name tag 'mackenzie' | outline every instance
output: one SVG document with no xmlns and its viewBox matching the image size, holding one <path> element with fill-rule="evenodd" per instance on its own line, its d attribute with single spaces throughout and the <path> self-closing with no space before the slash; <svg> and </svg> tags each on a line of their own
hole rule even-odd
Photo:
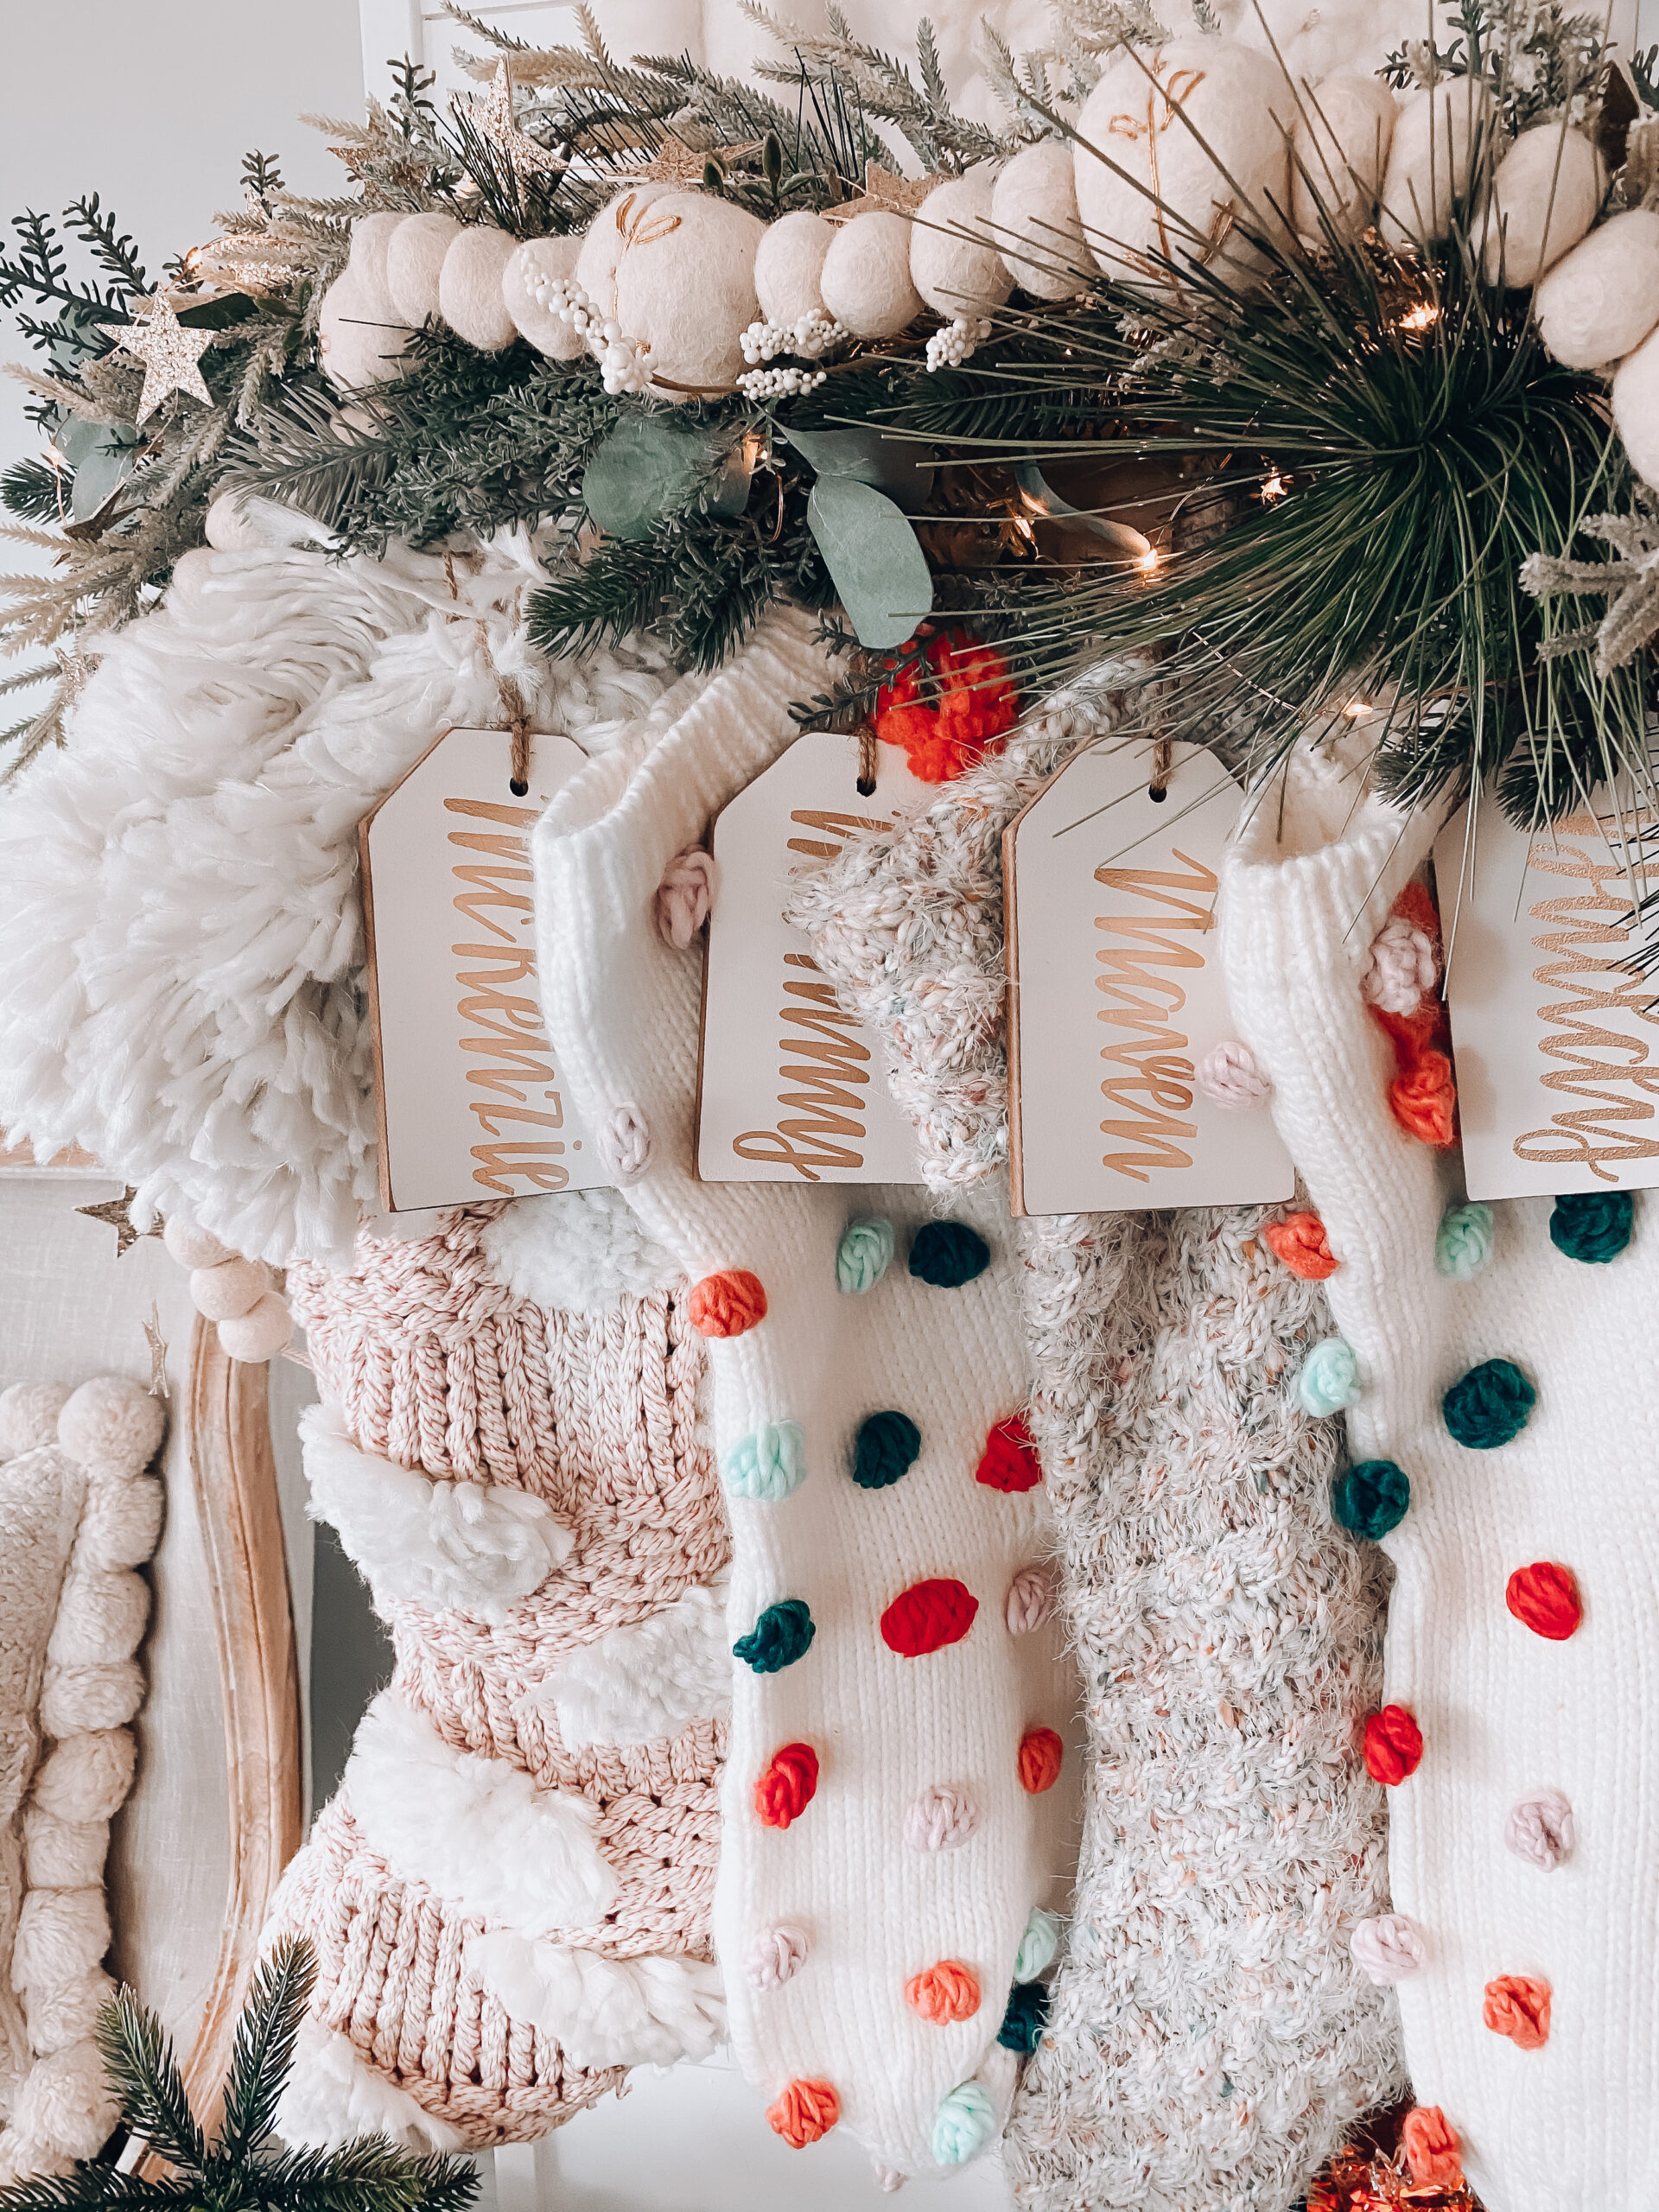
<svg viewBox="0 0 1659 2212">
<path fill-rule="evenodd" d="M 531 741 L 527 791 L 512 790 L 512 734 L 505 730 L 449 730 L 359 826 L 378 1120 L 380 1198 L 389 1212 L 602 1185 L 607 1179 L 596 1147 L 575 1120 L 541 1018 L 537 982 L 530 830 L 553 796 L 586 762 L 582 749 L 567 735 L 535 734 Z"/>
<path fill-rule="evenodd" d="M 919 1181 L 912 1133 L 888 1091 L 879 1041 L 839 1007 L 832 985 L 817 969 L 806 937 L 781 917 L 788 878 L 836 857 L 849 835 L 860 829 L 887 829 L 938 794 L 912 777 L 899 748 L 879 744 L 875 791 L 858 793 L 859 741 L 853 734 L 805 733 L 769 769 L 721 810 L 711 838 L 721 887 L 710 916 L 705 973 L 698 1109 L 697 1174 L 705 1182 L 904 1183 Z"/>
<path fill-rule="evenodd" d="M 1205 747 L 1175 743 L 1161 797 L 1154 797 L 1152 743 L 1141 738 L 1111 740 L 1077 753 L 1005 832 L 1003 849 L 1009 996 L 1010 1150 L 1012 1210 L 1025 1215 L 1246 1204 L 1286 1199 L 1294 1189 L 1294 1167 L 1264 1105 L 1242 1112 L 1217 1107 L 1196 1085 L 1195 1064 L 1235 1035 L 1222 971 L 1216 912 L 1222 850 L 1237 817 L 1243 796 L 1232 776 Z"/>
</svg>

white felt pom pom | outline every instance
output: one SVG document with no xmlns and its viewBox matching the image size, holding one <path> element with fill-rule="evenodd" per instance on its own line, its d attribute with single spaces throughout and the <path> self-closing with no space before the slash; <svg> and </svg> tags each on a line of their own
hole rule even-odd
<svg viewBox="0 0 1659 2212">
<path fill-rule="evenodd" d="M 1611 387 L 1614 420 L 1633 467 L 1649 486 L 1659 489 L 1659 330 L 1654 332 L 1621 363 Z"/>
<path fill-rule="evenodd" d="M 95 1484 L 91 1490 L 82 1522 L 79 1541 L 92 1563 L 107 1567 L 135 1567 L 150 1558 L 160 1534 L 165 1496 L 162 1482 L 147 1476 Z"/>
<path fill-rule="evenodd" d="M 292 1338 L 293 1322 L 285 1301 L 276 1293 L 267 1293 L 246 1314 L 219 1324 L 219 1341 L 222 1350 L 232 1361 L 257 1363 L 268 1360 L 283 1350 Z"/>
<path fill-rule="evenodd" d="M 22 2145 L 38 2145 L 48 2157 L 92 2159 L 109 2136 L 118 2117 L 118 2104 L 107 2082 L 97 2042 L 88 2039 L 41 2058 L 29 2069 L 10 2108 L 9 2126 L 0 2155 L 10 2150 L 14 2139 Z"/>
<path fill-rule="evenodd" d="M 25 1875 L 30 1889 L 70 1889 L 102 1884 L 108 1846 L 107 1821 L 73 1822 L 56 1819 L 31 1804 L 24 1814 Z"/>
<path fill-rule="evenodd" d="M 67 1822 L 80 1823 L 108 1821 L 118 1808 L 130 1789 L 136 1762 L 136 1747 L 130 1730 L 124 1728 L 74 1736 L 60 1741 L 35 1773 L 32 1793 L 34 1805 L 48 1815 Z"/>
<path fill-rule="evenodd" d="M 134 1659 L 74 1665 L 57 1672 L 48 1667 L 42 1688 L 40 1709 L 41 1725 L 49 1735 L 60 1738 L 92 1731 L 123 1727 L 135 1717 L 144 1699 L 145 1685 L 143 1671 Z"/>
<path fill-rule="evenodd" d="M 198 1229 L 183 1217 L 174 1217 L 164 1223 L 162 1243 L 170 1256 L 180 1265 L 192 1269 L 215 1266 L 234 1256 L 228 1248 L 209 1232 Z"/>
<path fill-rule="evenodd" d="M 1013 287 L 1013 277 L 990 238 L 992 182 L 988 172 L 979 169 L 938 186 L 926 198 L 911 226 L 911 280 L 925 302 L 945 317 L 982 316 L 1003 304 Z"/>
<path fill-rule="evenodd" d="M 520 335 L 545 357 L 561 360 L 574 360 L 586 350 L 583 340 L 572 323 L 552 311 L 535 296 L 532 286 L 573 277 L 581 246 L 580 237 L 572 234 L 524 241 L 510 257 L 502 273 L 501 288 L 504 304 Z"/>
<path fill-rule="evenodd" d="M 190 1293 L 197 1311 L 208 1319 L 219 1322 L 248 1313 L 270 1287 L 270 1281 L 263 1264 L 243 1258 L 232 1258 L 216 1265 L 195 1268 L 190 1275 Z"/>
<path fill-rule="evenodd" d="M 1519 288 L 1530 286 L 1586 236 L 1594 220 L 1604 185 L 1602 165 L 1592 143 L 1580 133 L 1549 122 L 1522 132 L 1504 155 L 1493 177 L 1484 256 L 1484 272 L 1489 283 Z"/>
<path fill-rule="evenodd" d="M 627 232 L 655 200 L 671 195 L 674 188 L 665 183 L 646 181 L 614 197 L 594 218 L 581 242 L 575 269 L 575 282 L 594 302 L 605 320 L 616 315 L 616 270 L 626 242 Z"/>
<path fill-rule="evenodd" d="M 1329 78 L 1303 96 L 1292 140 L 1291 205 L 1294 229 L 1303 237 L 1322 239 L 1327 221 L 1338 236 L 1357 237 L 1371 223 L 1389 154 L 1398 106 L 1391 90 L 1374 75 L 1344 74 Z"/>
<path fill-rule="evenodd" d="M 1612 363 L 1635 349 L 1659 323 L 1659 212 L 1631 208 L 1597 227 L 1547 273 L 1535 294 L 1535 309 L 1543 342 L 1554 358 L 1570 367 L 1586 369 Z"/>
<path fill-rule="evenodd" d="M 825 311 L 856 337 L 872 340 L 899 335 L 923 310 L 923 302 L 912 281 L 910 264 L 910 223 L 906 218 L 882 210 L 857 215 L 841 226 L 825 258 L 820 279 Z"/>
<path fill-rule="evenodd" d="M 463 226 L 453 218 L 437 212 L 408 216 L 399 223 L 388 241 L 385 260 L 386 283 L 395 310 L 402 321 L 416 328 L 439 314 L 439 286 L 443 263 L 450 245 Z"/>
<path fill-rule="evenodd" d="M 1049 137 L 1020 150 L 998 174 L 992 190 L 990 232 L 1014 281 L 1027 293 L 1043 301 L 1058 301 L 1074 296 L 1084 289 L 1090 261 L 1077 208 L 1072 149 L 1069 141 Z M 1015 240 L 1027 244 L 1032 251 L 1029 259 L 1015 253 Z"/>
<path fill-rule="evenodd" d="M 823 266 L 836 237 L 835 227 L 810 211 L 796 211 L 768 226 L 757 251 L 754 270 L 755 290 L 762 315 L 772 324 L 789 329 L 802 317 L 823 308 L 821 284 Z"/>
<path fill-rule="evenodd" d="M 390 322 L 398 320 L 387 276 L 387 257 L 391 238 L 406 217 L 400 212 L 379 212 L 359 218 L 353 226 L 351 246 L 347 265 L 378 318 Z"/>
<path fill-rule="evenodd" d="M 499 351 L 516 341 L 518 331 L 503 298 L 503 275 L 518 242 L 508 233 L 489 226 L 469 225 L 451 242 L 440 271 L 439 312 L 445 323 L 467 343 L 486 352 Z"/>
<path fill-rule="evenodd" d="M 1447 236 L 1454 202 L 1467 197 L 1478 149 L 1492 126 L 1489 92 L 1474 79 L 1460 75 L 1410 94 L 1400 101 L 1383 183 L 1377 228 L 1386 243 L 1397 247 L 1421 240 L 1431 243 Z"/>
<path fill-rule="evenodd" d="M 317 341 L 321 370 L 338 391 L 351 392 L 400 374 L 402 357 L 408 333 L 403 323 L 385 323 L 356 276 L 347 268 L 329 288 L 319 312 Z"/>
<path fill-rule="evenodd" d="M 1103 270 L 1121 277 L 1167 284 L 1161 261 L 1223 267 L 1234 283 L 1247 279 L 1260 265 L 1261 253 L 1236 234 L 1239 225 L 1269 232 L 1280 226 L 1273 211 L 1288 206 L 1288 156 L 1285 131 L 1295 120 L 1295 101 L 1281 68 L 1268 54 L 1225 39 L 1198 37 L 1171 41 L 1144 64 L 1139 54 L 1122 49 L 1107 67 L 1077 117 L 1073 172 L 1078 207 L 1090 251 Z M 1117 165 L 1115 171 L 1090 147 Z"/>
<path fill-rule="evenodd" d="M 44 1382 L 15 1383 L 0 1393 L 0 1459 L 8 1459 L 56 1441 L 58 1418 L 71 1393 L 67 1384 Z"/>
<path fill-rule="evenodd" d="M 48 1647 L 48 1669 L 99 1668 L 115 1665 L 136 1650 L 149 1618 L 149 1592 L 148 1582 L 133 1572 L 117 1569 L 83 1569 L 79 1563 L 66 1580 L 59 1612 Z M 54 1735 L 84 1732 L 84 1727 L 121 1726 L 128 1715 L 100 1723 L 86 1722 L 82 1729 L 51 1730 Z"/>
<path fill-rule="evenodd" d="M 758 314 L 753 270 L 765 226 L 747 211 L 711 195 L 683 191 L 656 200 L 628 227 L 616 269 L 616 320 L 645 359 L 654 391 L 678 402 L 704 391 L 729 391 L 744 367 L 741 336 Z"/>
<path fill-rule="evenodd" d="M 58 1440 L 64 1450 L 84 1466 L 99 1468 L 114 1467 L 133 1475 L 142 1471 L 160 1444 L 165 1424 L 162 1404 L 133 1379 L 105 1375 L 79 1386 L 67 1401 L 58 1420 Z"/>
</svg>

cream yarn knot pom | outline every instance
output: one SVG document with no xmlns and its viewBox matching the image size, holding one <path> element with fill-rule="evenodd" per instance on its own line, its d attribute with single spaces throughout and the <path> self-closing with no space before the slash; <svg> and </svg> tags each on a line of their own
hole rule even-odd
<svg viewBox="0 0 1659 2212">
<path fill-rule="evenodd" d="M 1438 958 L 1433 939 L 1401 914 L 1390 917 L 1373 941 L 1361 982 L 1361 993 L 1365 1001 L 1382 1011 L 1402 1016 L 1414 1013 L 1424 994 L 1433 988 L 1438 974 Z"/>
<path fill-rule="evenodd" d="M 906 1845 L 917 1851 L 953 1850 L 966 1842 L 979 1825 L 978 1806 L 966 1793 L 937 1783 L 921 1794 L 907 1808 L 903 1821 Z"/>
<path fill-rule="evenodd" d="M 1404 1915 L 1391 1913 L 1357 1923 L 1351 1938 L 1351 1954 L 1355 1962 L 1373 1983 L 1382 1986 L 1395 1985 L 1420 1971 L 1425 1961 L 1425 1947 L 1420 1929 Z"/>
<path fill-rule="evenodd" d="M 1217 1045 L 1196 1064 L 1193 1078 L 1199 1090 L 1216 1105 L 1230 1110 L 1245 1110 L 1261 1104 L 1271 1095 L 1272 1084 L 1261 1071 L 1250 1046 L 1235 1039 Z"/>
<path fill-rule="evenodd" d="M 1043 1564 L 1034 1563 L 1019 1567 L 1008 1586 L 1005 1606 L 1006 1625 L 1010 1634 L 1021 1635 L 1034 1632 L 1053 1615 L 1057 1599 L 1054 1570 Z"/>
<path fill-rule="evenodd" d="M 782 1923 L 758 1931 L 745 1956 L 745 1975 L 751 1986 L 762 1991 L 777 1987 L 791 1980 L 804 1962 L 810 1947 L 807 1933 L 796 1924 Z"/>
<path fill-rule="evenodd" d="M 651 1133 L 642 1110 L 630 1102 L 619 1106 L 603 1118 L 597 1131 L 597 1141 L 605 1168 L 620 1186 L 632 1182 L 645 1172 L 652 1152 Z"/>
<path fill-rule="evenodd" d="M 666 867 L 654 900 L 654 919 L 662 940 L 676 950 L 685 950 L 709 917 L 717 892 L 717 867 L 711 853 L 695 846 L 676 855 Z"/>
<path fill-rule="evenodd" d="M 1505 1823 L 1504 1840 L 1509 1851 L 1543 1872 L 1558 1868 L 1571 1853 L 1575 1840 L 1573 1811 L 1569 1802 L 1560 1790 L 1551 1789 L 1513 1806 Z"/>
</svg>

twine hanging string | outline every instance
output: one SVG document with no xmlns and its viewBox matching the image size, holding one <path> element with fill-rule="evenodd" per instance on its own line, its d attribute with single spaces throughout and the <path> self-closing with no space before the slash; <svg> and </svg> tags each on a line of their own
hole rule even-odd
<svg viewBox="0 0 1659 2212">
<path fill-rule="evenodd" d="M 868 797 L 874 791 L 876 785 L 878 759 L 876 747 L 878 741 L 872 723 L 866 718 L 858 727 L 859 751 L 857 788 L 860 794 Z"/>
<path fill-rule="evenodd" d="M 480 650 L 495 680 L 501 720 L 498 726 L 511 733 L 510 788 L 515 797 L 525 797 L 529 792 L 531 741 L 531 710 L 517 680 L 501 672 L 493 656 L 487 624 L 482 618 L 474 617 L 474 631 Z M 442 566 L 453 601 L 460 602 L 454 553 L 445 551 Z"/>
</svg>

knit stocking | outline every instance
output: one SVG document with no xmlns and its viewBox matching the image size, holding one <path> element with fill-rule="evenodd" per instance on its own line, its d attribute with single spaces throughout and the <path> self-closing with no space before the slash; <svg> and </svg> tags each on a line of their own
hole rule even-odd
<svg viewBox="0 0 1659 2212">
<path fill-rule="evenodd" d="M 1432 824 L 1407 819 L 1323 766 L 1306 764 L 1278 804 L 1255 811 L 1224 878 L 1223 943 L 1236 1019 L 1274 1087 L 1274 1109 L 1338 1263 L 1327 1283 L 1334 1325 L 1357 1358 L 1359 1393 L 1348 1414 L 1357 1500 L 1395 1567 L 1381 1713 L 1368 1726 L 1368 1758 L 1389 1788 L 1394 1919 L 1366 1932 L 1363 1949 L 1395 1980 L 1426 2157 L 1460 2148 L 1470 2183 L 1501 2212 L 1638 2211 L 1659 2190 L 1659 1854 L 1649 1761 L 1659 1635 L 1659 1513 L 1653 1478 L 1652 1332 L 1659 1259 L 1649 1193 L 1625 1194 L 1459 1208 L 1456 1172 L 1398 1127 L 1387 1097 L 1395 1056 L 1359 991 L 1368 946 L 1424 855 Z"/>
<path fill-rule="evenodd" d="M 1024 1222 L 1027 1313 L 1038 1379 L 1033 1418 L 1058 1519 L 1066 1615 L 1084 1669 L 1090 1738 L 1084 1849 L 1073 1923 L 1044 2037 L 1015 2101 L 1008 2157 L 1020 2201 L 1044 2208 L 1154 2207 L 1163 2212 L 1288 2206 L 1359 2111 L 1399 2087 L 1392 2006 L 1350 1959 L 1350 1933 L 1384 1903 L 1382 1801 L 1356 1757 L 1359 1724 L 1376 1688 L 1381 1595 L 1374 1560 L 1332 1528 L 1327 1498 L 1339 1432 L 1304 1412 L 1294 1385 L 1306 1352 L 1330 1329 L 1319 1287 L 1281 1268 L 1261 1236 L 1262 1208 L 1133 1216 L 1072 1215 Z M 844 1001 L 889 1039 L 894 1094 L 915 1118 L 929 1182 L 954 1190 L 996 1172 L 1007 1158 L 1000 836 L 1077 741 L 1112 718 L 1113 701 L 1058 700 L 912 823 L 863 841 L 796 890 L 790 906 Z"/>
<path fill-rule="evenodd" d="M 661 941 L 652 909 L 663 873 L 715 810 L 774 760 L 791 735 L 788 702 L 823 687 L 823 663 L 803 618 L 784 615 L 653 748 L 593 765 L 544 816 L 536 839 L 540 968 L 550 1035 L 585 1114 L 629 1135 L 626 1192 L 643 1224 L 693 1277 L 692 1309 L 710 1340 L 715 1435 L 734 1533 L 729 1624 L 738 1657 L 714 1926 L 740 2064 L 772 2099 L 771 2125 L 798 2145 L 843 2120 L 890 2171 L 931 2173 L 973 2155 L 996 2131 L 1012 2086 L 1014 2059 L 998 2042 L 1031 1914 L 1063 1852 L 1045 1816 L 1066 1713 L 1035 1565 L 1048 1543 L 1036 1467 L 1015 1417 L 1027 1393 L 1009 1226 L 996 1201 L 982 1194 L 949 1228 L 925 1222 L 915 1191 L 702 1184 L 690 1172 L 697 1052 L 697 960 Z"/>
<path fill-rule="evenodd" d="M 431 1236 L 407 1242 L 360 1236 L 353 1272 L 296 1266 L 288 1283 L 325 1395 L 303 1427 L 313 1512 L 332 1522 L 369 1583 L 398 1655 L 393 1682 L 363 1721 L 340 1790 L 285 1878 L 272 1923 L 310 1936 L 321 1964 L 313 2019 L 281 2120 L 292 2139 L 334 2140 L 369 2125 L 437 2144 L 480 2144 L 537 2136 L 621 2080 L 626 2065 L 707 2054 L 724 2029 L 708 1937 L 728 1663 L 715 1582 L 728 1548 L 713 1469 L 696 1428 L 704 1354 L 667 1255 L 651 1252 L 610 1192 L 454 1210 Z M 563 1243 L 576 1255 L 566 1286 L 599 1300 L 587 1311 L 549 1309 L 521 1294 L 527 1221 L 539 1213 L 531 1273 L 556 1277 Z M 614 1243 L 612 1281 L 596 1263 L 601 1242 Z"/>
</svg>

